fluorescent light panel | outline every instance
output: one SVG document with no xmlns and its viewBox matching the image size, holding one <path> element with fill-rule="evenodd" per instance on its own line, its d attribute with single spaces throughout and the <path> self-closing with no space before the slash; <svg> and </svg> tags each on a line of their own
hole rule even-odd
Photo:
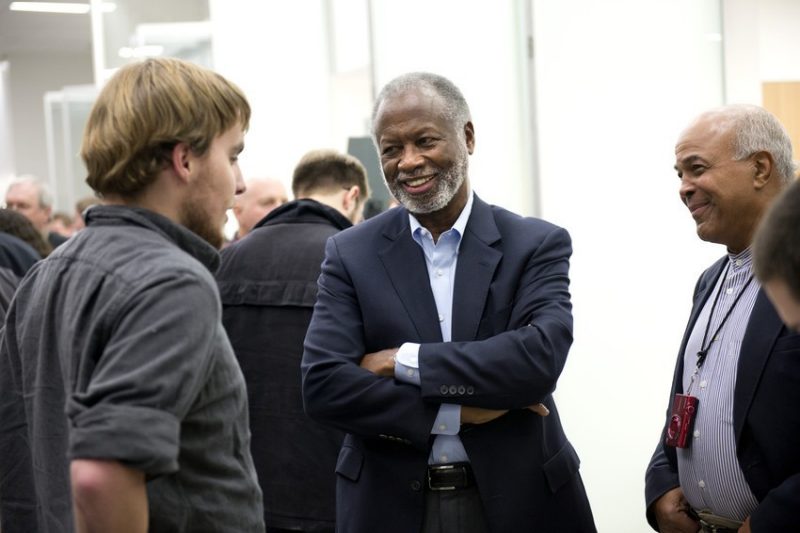
<svg viewBox="0 0 800 533">
<path fill-rule="evenodd" d="M 78 14 L 86 14 L 90 12 L 90 4 L 86 3 L 69 3 L 47 2 L 34 2 L 16 1 L 10 3 L 9 9 L 13 11 L 23 11 L 30 12 L 51 13 Z M 116 8 L 116 4 L 110 3 L 103 3 L 102 8 L 103 12 L 113 12 Z"/>
</svg>

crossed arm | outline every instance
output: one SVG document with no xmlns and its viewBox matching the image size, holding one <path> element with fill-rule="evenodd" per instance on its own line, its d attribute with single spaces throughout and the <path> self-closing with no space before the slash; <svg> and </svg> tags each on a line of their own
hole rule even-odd
<svg viewBox="0 0 800 533">
<path fill-rule="evenodd" d="M 359 366 L 381 377 L 393 378 L 395 374 L 395 358 L 398 348 L 392 348 L 365 355 Z M 481 424 L 489 422 L 507 413 L 509 409 L 491 409 L 469 406 L 461 406 L 461 424 Z M 549 415 L 549 410 L 542 402 L 528 407 L 528 409 L 541 416 L 545 416 Z"/>
</svg>

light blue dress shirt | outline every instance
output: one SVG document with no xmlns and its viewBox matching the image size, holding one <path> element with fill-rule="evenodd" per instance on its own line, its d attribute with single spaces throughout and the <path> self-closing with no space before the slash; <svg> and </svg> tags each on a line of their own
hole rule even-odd
<svg viewBox="0 0 800 533">
<path fill-rule="evenodd" d="M 431 288 L 435 300 L 443 341 L 449 342 L 451 338 L 453 294 L 458 254 L 461 241 L 473 204 L 473 196 L 470 190 L 467 203 L 452 228 L 440 235 L 438 241 L 434 243 L 431 233 L 419 224 L 416 218 L 409 214 L 410 228 L 413 237 L 423 250 Z M 461 406 L 456 404 L 442 404 L 433 425 L 431 433 L 436 435 L 429 459 L 429 464 L 436 464 L 468 461 L 468 456 L 458 435 L 460 428 Z M 420 386 L 419 359 L 419 343 L 403 343 L 396 354 L 395 379 Z"/>
</svg>

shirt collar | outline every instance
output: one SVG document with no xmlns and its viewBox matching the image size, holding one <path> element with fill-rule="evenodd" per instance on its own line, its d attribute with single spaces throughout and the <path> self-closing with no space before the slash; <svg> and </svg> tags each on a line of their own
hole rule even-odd
<svg viewBox="0 0 800 533">
<path fill-rule="evenodd" d="M 750 246 L 743 251 L 737 254 L 728 253 L 728 259 L 732 273 L 742 269 L 750 270 L 752 267 L 752 252 Z"/>
<path fill-rule="evenodd" d="M 157 213 L 141 207 L 116 205 L 95 205 L 85 213 L 87 227 L 96 226 L 118 226 L 137 225 L 157 232 L 203 264 L 212 273 L 217 270 L 220 259 L 218 251 L 203 239 L 185 227 Z"/>
</svg>

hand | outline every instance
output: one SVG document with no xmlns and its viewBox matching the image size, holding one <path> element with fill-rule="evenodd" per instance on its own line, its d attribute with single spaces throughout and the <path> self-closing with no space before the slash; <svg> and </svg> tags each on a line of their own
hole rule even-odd
<svg viewBox="0 0 800 533">
<path fill-rule="evenodd" d="M 464 424 L 468 423 L 473 424 L 482 424 L 493 420 L 507 413 L 509 410 L 499 410 L 489 409 L 467 406 L 461 406 L 461 423 Z M 543 417 L 549 416 L 549 410 L 544 404 L 540 403 L 526 408 Z"/>
<path fill-rule="evenodd" d="M 699 523 L 692 518 L 688 513 L 689 507 L 681 488 L 677 487 L 667 492 L 654 502 L 653 506 L 656 520 L 661 533 L 696 533 L 700 528 Z"/>
<path fill-rule="evenodd" d="M 748 516 L 745 520 L 742 526 L 738 529 L 738 533 L 751 533 L 750 522 L 750 517 Z"/>
<path fill-rule="evenodd" d="M 368 354 L 364 356 L 360 364 L 361 367 L 381 377 L 394 377 L 395 358 L 398 348 L 391 348 Z"/>
<path fill-rule="evenodd" d="M 544 404 L 541 403 L 528 407 L 528 409 L 541 416 L 544 417 L 548 416 L 550 412 L 548 408 Z"/>
<path fill-rule="evenodd" d="M 483 424 L 494 420 L 507 413 L 509 410 L 498 410 L 467 406 L 461 406 L 461 424 Z"/>
</svg>

